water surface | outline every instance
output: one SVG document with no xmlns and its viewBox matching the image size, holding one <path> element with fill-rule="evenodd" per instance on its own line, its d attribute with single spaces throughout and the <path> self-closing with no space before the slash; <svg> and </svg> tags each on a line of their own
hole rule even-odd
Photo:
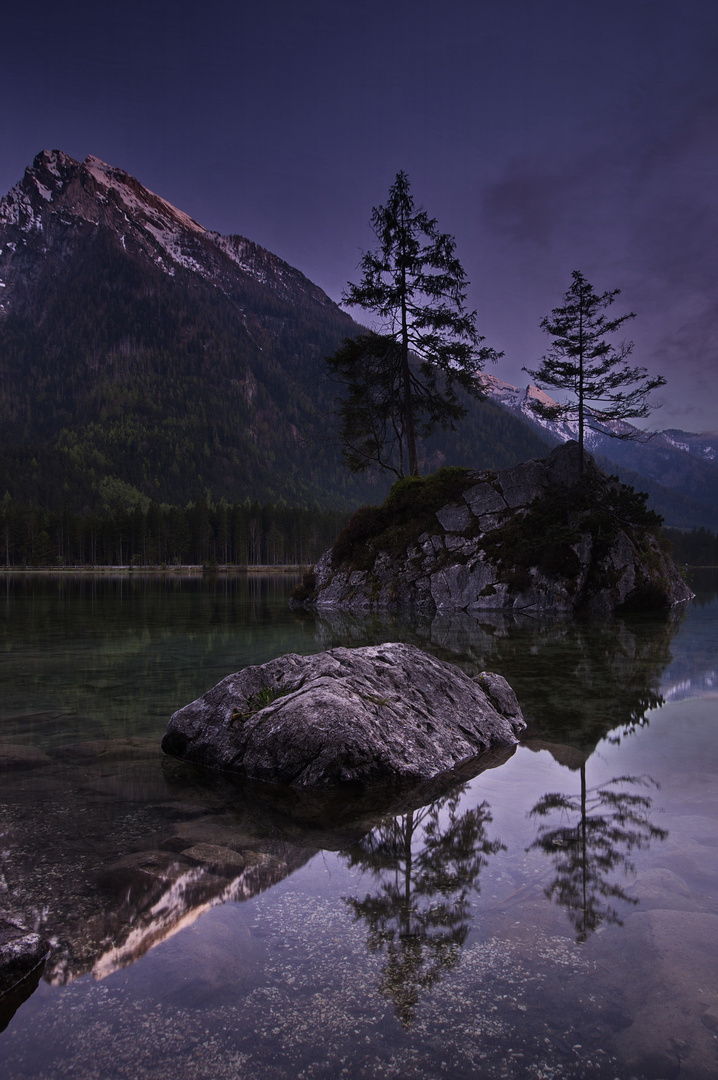
<svg viewBox="0 0 718 1080">
<path fill-rule="evenodd" d="M 635 618 L 593 624 L 465 615 L 406 621 L 396 618 L 315 617 L 287 609 L 288 581 L 275 577 L 153 579 L 6 577 L 0 595 L 0 910 L 45 933 L 54 947 L 39 984 L 0 1016 L 0 1066 L 4 1077 L 367 1077 L 706 1078 L 718 1075 L 718 844 L 718 604 L 712 582 L 703 582 L 696 600 L 669 619 Z M 409 640 L 470 671 L 498 670 L 513 683 L 530 726 L 521 747 L 486 759 L 483 771 L 456 787 L 387 794 L 372 803 L 339 796 L 319 801 L 254 785 L 238 785 L 162 757 L 158 746 L 168 715 L 230 672 L 277 655 L 390 640 Z"/>
</svg>

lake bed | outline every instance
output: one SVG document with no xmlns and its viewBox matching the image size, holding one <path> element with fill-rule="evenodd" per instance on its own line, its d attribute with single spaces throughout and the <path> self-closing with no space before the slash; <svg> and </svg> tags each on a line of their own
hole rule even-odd
<svg viewBox="0 0 718 1080">
<path fill-rule="evenodd" d="M 702 1080 L 718 1072 L 718 605 L 714 580 L 696 582 L 697 599 L 667 619 L 640 617 L 596 623 L 462 615 L 427 618 L 316 616 L 287 609 L 290 578 L 160 579 L 137 577 L 7 578 L 0 599 L 1 910 L 46 935 L 54 947 L 38 986 L 0 1024 L 0 1063 L 5 1077 L 337 1077 L 672 1078 Z M 158 745 L 169 715 L 230 672 L 279 653 L 408 640 L 475 674 L 484 668 L 502 673 L 515 689 L 529 725 L 521 745 L 467 781 L 419 805 L 404 793 L 387 793 L 375 806 L 339 796 L 322 805 L 254 785 L 237 785 L 163 757 Z"/>
</svg>

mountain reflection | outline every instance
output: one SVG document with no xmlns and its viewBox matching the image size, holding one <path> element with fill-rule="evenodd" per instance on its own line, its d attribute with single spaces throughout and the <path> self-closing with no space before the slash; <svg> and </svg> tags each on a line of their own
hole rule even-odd
<svg viewBox="0 0 718 1080">
<path fill-rule="evenodd" d="M 396 1014 L 406 1028 L 412 1024 L 419 996 L 457 963 L 470 926 L 470 893 L 479 891 L 478 879 L 490 856 L 507 849 L 497 840 L 489 840 L 486 831 L 492 820 L 487 803 L 459 813 L 459 799 L 467 785 L 461 785 L 448 795 L 419 810 L 400 815 L 375 828 L 345 854 L 350 867 L 358 867 L 375 879 L 377 887 L 363 898 L 344 898 L 357 920 L 364 920 L 368 927 L 367 943 L 370 950 L 386 957 L 379 987 L 380 992 L 395 1003 Z"/>
<path fill-rule="evenodd" d="M 529 818 L 550 819 L 539 826 L 536 839 L 528 850 L 540 849 L 552 860 L 556 873 L 552 881 L 544 891 L 547 898 L 566 908 L 569 918 L 577 933 L 577 941 L 583 942 L 602 924 L 623 925 L 615 902 L 637 905 L 638 899 L 629 897 L 616 877 L 620 870 L 625 877 L 634 871 L 631 852 L 648 847 L 653 840 L 666 840 L 668 832 L 652 824 L 649 817 L 652 799 L 633 788 L 649 788 L 654 782 L 648 777 L 621 776 L 588 789 L 586 782 L 586 764 L 580 766 L 580 794 L 573 796 L 550 792 L 539 800 L 529 812 Z"/>
<path fill-rule="evenodd" d="M 88 973 L 99 980 L 142 958 L 150 949 L 191 924 L 215 905 L 248 900 L 278 884 L 323 849 L 342 850 L 359 843 L 366 858 L 386 831 L 388 815 L 401 814 L 410 856 L 412 835 L 420 831 L 425 838 L 420 858 L 406 864 L 407 882 L 452 898 L 420 915 L 436 926 L 443 920 L 447 941 L 463 939 L 464 895 L 482 864 L 471 854 L 489 818 L 482 809 L 457 818 L 454 774 L 409 787 L 316 793 L 243 782 L 161 756 L 153 739 L 94 740 L 64 747 L 28 775 L 20 770 L 3 774 L 3 795 L 8 818 L 0 831 L 0 910 L 54 942 L 43 976 L 50 983 L 63 986 Z M 508 746 L 466 764 L 462 777 L 500 766 L 516 749 Z M 38 809 L 51 793 L 57 811 L 51 821 L 38 815 Z M 450 824 L 440 829 L 438 814 L 446 806 Z"/>
<path fill-rule="evenodd" d="M 420 996 L 458 961 L 469 931 L 471 893 L 477 893 L 481 869 L 503 846 L 487 835 L 492 820 L 486 803 L 462 813 L 456 783 L 508 760 L 512 747 L 413 790 L 351 800 L 342 792 L 320 797 L 235 784 L 160 757 L 158 716 L 196 694 L 198 664 L 207 685 L 238 665 L 237 648 L 246 657 L 390 640 L 409 641 L 473 672 L 497 670 L 513 685 L 528 723 L 527 746 L 549 750 L 557 762 L 578 770 L 601 739 L 618 737 L 644 723 L 660 700 L 661 678 L 683 610 L 666 619 L 618 619 L 592 624 L 483 613 L 411 617 L 327 613 L 271 619 L 271 596 L 241 593 L 239 606 L 225 602 L 221 589 L 193 601 L 195 588 L 182 581 L 160 589 L 124 581 L 103 585 L 91 581 L 78 601 L 69 585 L 31 586 L 34 604 L 15 604 L 2 641 L 18 653 L 6 666 L 3 741 L 7 742 L 0 829 L 0 912 L 41 933 L 54 944 L 43 978 L 65 984 L 89 972 L 100 978 L 129 964 L 215 905 L 249 898 L 281 881 L 323 849 L 343 852 L 351 865 L 366 870 L 370 894 L 347 902 L 382 965 L 381 987 L 405 1025 L 411 1024 Z M 630 866 L 631 851 L 664 835 L 649 823 L 649 797 L 626 782 L 586 789 L 585 768 L 581 768 L 581 791 L 570 797 L 544 795 L 530 812 L 539 827 L 534 846 L 551 858 L 556 879 L 548 895 L 568 909 L 579 937 L 618 914 L 624 895 L 616 881 Z M 671 685 L 696 686 L 698 678 L 715 671 L 714 637 L 704 632 L 672 661 Z M 239 613 L 247 614 L 246 638 L 238 636 Z M 90 618 L 100 637 L 85 632 Z"/>
<path fill-rule="evenodd" d="M 116 938 L 99 949 L 93 960 L 91 971 L 95 978 L 100 979 L 140 959 L 149 949 L 194 922 L 212 907 L 229 902 L 245 901 L 276 884 L 308 860 L 313 853 L 298 851 L 285 844 L 272 853 L 195 845 L 184 857 L 172 856 L 165 852 L 146 852 L 125 859 L 103 873 L 103 883 L 112 899 L 111 918 L 121 929 Z M 61 981 L 62 970 L 56 964 L 53 981 Z"/>
</svg>

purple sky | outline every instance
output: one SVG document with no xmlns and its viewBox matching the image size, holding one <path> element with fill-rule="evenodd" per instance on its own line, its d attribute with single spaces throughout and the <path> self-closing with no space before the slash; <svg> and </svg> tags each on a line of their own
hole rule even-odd
<svg viewBox="0 0 718 1080">
<path fill-rule="evenodd" d="M 415 197 L 457 241 L 457 252 L 471 280 L 470 300 L 487 343 L 507 354 L 491 372 L 511 382 L 524 382 L 521 365 L 533 366 L 550 343 L 537 327 L 542 316 L 559 304 L 576 268 L 600 291 L 621 288 L 613 312 L 637 311 L 628 329 L 636 344 L 633 361 L 668 378 L 653 425 L 697 431 L 718 429 L 718 2 L 709 0 L 304 0 L 192 0 L 141 0 L 99 4 L 94 0 L 38 1 L 3 13 L 3 61 L 0 71 L 0 193 L 12 187 L 39 149 L 59 147 L 80 160 L 90 153 L 124 169 L 211 229 L 248 236 L 299 268 L 337 300 L 372 238 L 368 225 L 372 206 L 383 202 L 397 170 L 407 171 Z"/>
</svg>

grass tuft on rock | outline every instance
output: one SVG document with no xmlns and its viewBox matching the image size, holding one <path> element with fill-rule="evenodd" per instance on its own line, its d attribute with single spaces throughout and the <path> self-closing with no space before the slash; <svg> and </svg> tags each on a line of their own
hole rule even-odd
<svg viewBox="0 0 718 1080">
<path fill-rule="evenodd" d="M 363 506 L 351 518 L 338 537 L 332 550 L 332 562 L 335 568 L 341 566 L 349 570 L 370 570 L 378 552 L 383 550 L 393 556 L 401 555 L 422 533 L 443 531 L 436 518 L 436 512 L 449 503 L 458 502 L 466 491 L 478 482 L 477 474 L 468 468 L 451 466 L 442 468 L 427 477 L 406 477 L 395 482 L 382 506 Z"/>
<path fill-rule="evenodd" d="M 232 713 L 231 720 L 232 723 L 245 721 L 271 704 L 275 701 L 288 695 L 293 690 L 279 688 L 272 686 L 264 686 L 254 693 L 249 699 L 245 711 L 234 708 Z"/>
</svg>

